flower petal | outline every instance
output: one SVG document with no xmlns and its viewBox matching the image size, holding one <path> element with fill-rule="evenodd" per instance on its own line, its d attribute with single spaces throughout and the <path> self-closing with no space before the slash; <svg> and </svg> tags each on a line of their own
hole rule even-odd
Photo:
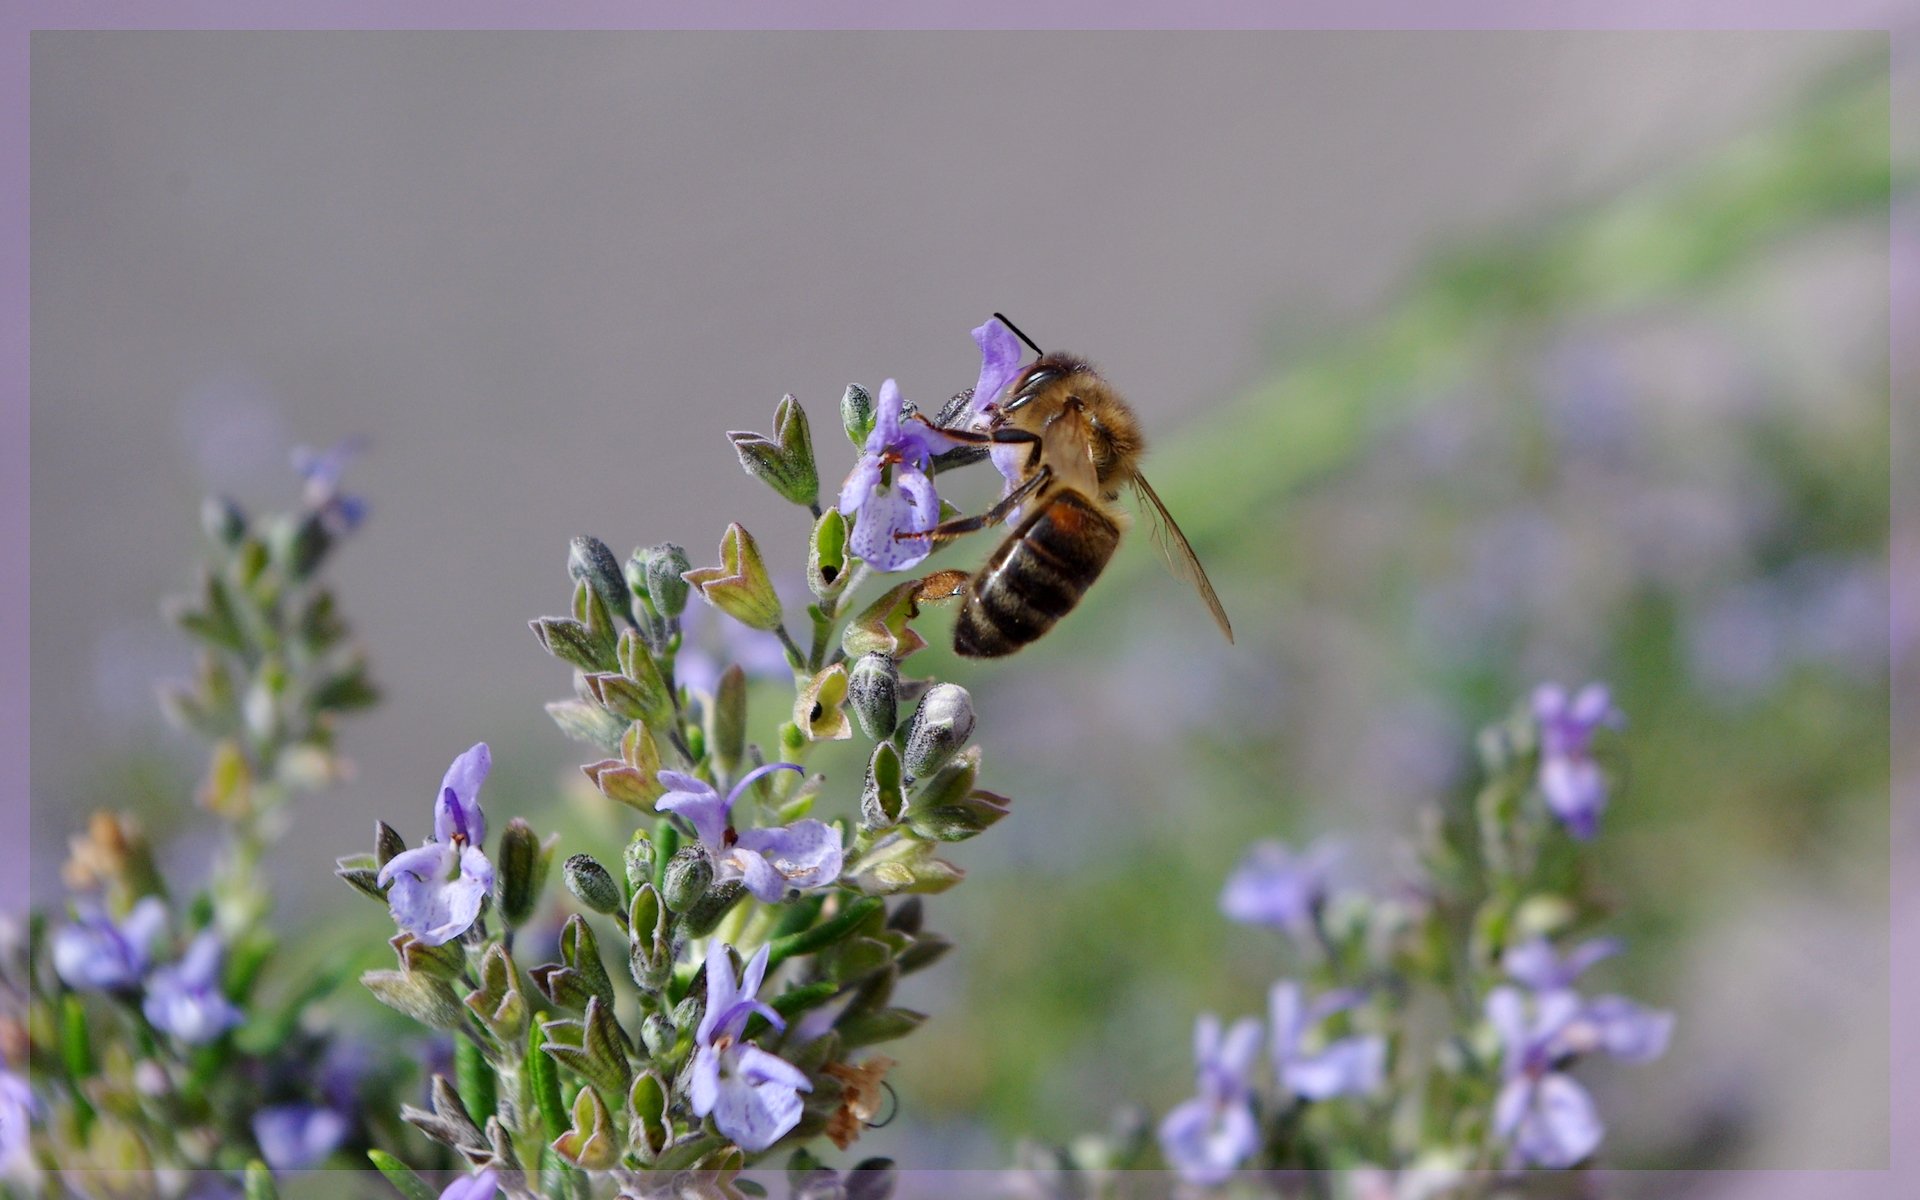
<svg viewBox="0 0 1920 1200">
<path fill-rule="evenodd" d="M 453 792 L 453 804 L 466 837 L 477 845 L 485 841 L 485 819 L 479 803 L 480 789 L 491 769 L 490 748 L 486 742 L 476 744 L 454 759 L 443 778 L 441 796 L 443 802 L 448 791 Z M 436 812 L 436 839 L 443 841 L 450 840 L 450 835 L 441 831 L 438 812 Z"/>
<path fill-rule="evenodd" d="M 1023 353 L 1018 337 L 997 316 L 971 332 L 981 354 L 982 364 L 970 403 L 971 410 L 977 413 L 994 404 L 1020 371 L 1019 361 Z"/>
<path fill-rule="evenodd" d="M 736 984 L 729 947 L 717 940 L 709 945 L 706 959 L 707 999 L 705 1012 L 696 1032 L 697 1042 L 703 1046 L 711 1043 L 714 1030 L 740 998 L 741 993 Z"/>
<path fill-rule="evenodd" d="M 1556 1072 L 1544 1076 L 1535 1088 L 1529 1113 L 1519 1127 L 1515 1149 L 1523 1160 L 1534 1165 L 1555 1169 L 1572 1167 L 1591 1155 L 1604 1137 L 1604 1127 L 1587 1092 L 1569 1076 Z"/>
<path fill-rule="evenodd" d="M 854 516 L 860 512 L 867 497 L 880 483 L 883 464 L 877 455 L 863 454 L 846 478 L 839 494 L 838 509 L 845 516 Z"/>
<path fill-rule="evenodd" d="M 803 1107 L 797 1086 L 790 1081 L 796 1070 L 775 1056 L 750 1045 L 739 1047 L 731 1053 L 736 1059 L 731 1077 L 722 1074 L 712 1115 L 718 1129 L 748 1153 L 766 1150 L 799 1123 Z"/>
<path fill-rule="evenodd" d="M 842 869 L 844 853 L 839 832 L 835 828 L 815 819 L 805 819 L 781 828 L 747 830 L 739 834 L 736 847 L 762 855 L 784 882 L 781 886 L 806 890 L 828 886 L 837 880 Z"/>
</svg>

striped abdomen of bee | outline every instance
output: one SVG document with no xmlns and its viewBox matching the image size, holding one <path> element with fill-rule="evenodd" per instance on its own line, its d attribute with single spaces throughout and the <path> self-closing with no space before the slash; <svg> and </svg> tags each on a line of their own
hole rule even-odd
<svg viewBox="0 0 1920 1200">
<path fill-rule="evenodd" d="M 1122 530 L 1114 520 L 1078 491 L 1057 487 L 1034 504 L 1014 534 L 1002 543 L 969 584 L 954 629 L 954 648 L 967 657 L 995 657 L 1010 654 L 1039 638 L 1077 604 L 1113 556 Z"/>
</svg>

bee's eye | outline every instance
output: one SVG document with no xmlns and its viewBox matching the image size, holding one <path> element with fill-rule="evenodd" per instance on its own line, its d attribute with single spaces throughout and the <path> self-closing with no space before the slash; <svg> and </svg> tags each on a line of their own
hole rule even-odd
<svg viewBox="0 0 1920 1200">
<path fill-rule="evenodd" d="M 1031 398 L 1032 394 L 1039 388 L 1057 376 L 1055 371 L 1042 369 L 1034 371 L 1022 382 L 1019 394 L 1022 399 Z"/>
</svg>

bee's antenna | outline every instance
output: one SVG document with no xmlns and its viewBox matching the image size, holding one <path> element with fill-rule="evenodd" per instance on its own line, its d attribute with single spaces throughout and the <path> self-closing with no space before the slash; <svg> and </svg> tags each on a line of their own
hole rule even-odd
<svg viewBox="0 0 1920 1200">
<path fill-rule="evenodd" d="M 1040 347 L 1002 313 L 996 312 L 992 315 L 1004 324 L 1023 342 L 1034 351 L 1036 355 L 1045 355 Z"/>
</svg>

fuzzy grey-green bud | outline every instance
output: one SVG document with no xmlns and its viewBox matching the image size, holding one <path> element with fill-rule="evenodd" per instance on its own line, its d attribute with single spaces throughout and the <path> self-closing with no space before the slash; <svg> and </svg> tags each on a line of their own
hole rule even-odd
<svg viewBox="0 0 1920 1200">
<path fill-rule="evenodd" d="M 678 1033 L 670 1019 L 663 1014 L 656 1012 L 648 1015 L 641 1025 L 641 1041 L 650 1057 L 657 1059 L 665 1058 L 673 1049 L 678 1039 Z"/>
<path fill-rule="evenodd" d="M 536 909 L 552 854 L 551 847 L 542 847 L 530 826 L 522 818 L 513 818 L 502 832 L 497 852 L 496 871 L 496 897 L 502 918 L 509 928 L 517 927 L 529 919 Z"/>
<path fill-rule="evenodd" d="M 890 737 L 897 725 L 899 676 L 897 664 L 890 655 L 878 651 L 865 654 L 858 659 L 850 673 L 848 688 L 848 700 L 857 721 L 866 737 L 877 741 Z"/>
<path fill-rule="evenodd" d="M 924 695 L 909 724 L 902 753 L 904 766 L 910 775 L 919 778 L 936 771 L 964 747 L 974 728 L 975 716 L 969 693 L 961 685 L 942 683 L 930 687 Z"/>
<path fill-rule="evenodd" d="M 653 879 L 654 871 L 654 850 L 652 840 L 642 831 L 636 831 L 625 849 L 623 856 L 624 871 L 630 888 L 636 890 Z"/>
<path fill-rule="evenodd" d="M 620 886 L 606 869 L 589 854 L 576 854 L 567 859 L 564 865 L 564 876 L 567 887 L 581 902 L 594 911 L 609 915 L 624 911 L 625 905 Z"/>
<path fill-rule="evenodd" d="M 629 564 L 630 580 L 636 573 L 635 586 L 643 589 L 655 609 L 663 618 L 674 618 L 684 612 L 691 589 L 681 575 L 692 567 L 684 547 L 671 543 L 636 550 Z"/>
<path fill-rule="evenodd" d="M 875 404 L 872 394 L 858 383 L 849 383 L 841 400 L 841 417 L 846 434 L 856 448 L 863 448 L 875 424 Z"/>
<path fill-rule="evenodd" d="M 607 546 L 598 539 L 590 536 L 578 536 L 571 540 L 568 561 L 569 576 L 574 580 L 586 582 L 606 605 L 612 615 L 633 621 L 632 594 L 618 561 Z"/>
<path fill-rule="evenodd" d="M 696 843 L 677 852 L 666 866 L 661 893 L 662 898 L 669 910 L 675 913 L 686 913 L 705 895 L 713 880 L 714 868 L 711 856 L 705 847 Z"/>
</svg>

